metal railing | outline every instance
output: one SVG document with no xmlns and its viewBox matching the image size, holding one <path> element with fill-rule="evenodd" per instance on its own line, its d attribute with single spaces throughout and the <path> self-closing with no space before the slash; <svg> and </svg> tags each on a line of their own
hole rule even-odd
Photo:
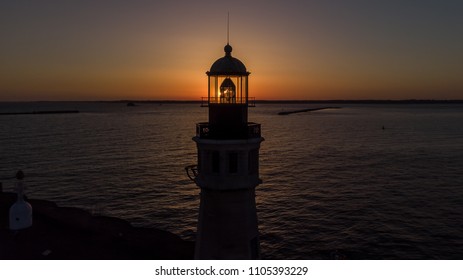
<svg viewBox="0 0 463 280">
<path fill-rule="evenodd" d="M 190 179 L 191 181 L 195 181 L 195 180 L 198 175 L 199 174 L 197 165 L 189 165 L 185 167 L 185 170 L 187 175 Z"/>
<path fill-rule="evenodd" d="M 205 97 L 201 97 L 201 107 L 208 107 L 210 103 L 217 104 L 247 104 L 249 108 L 250 107 L 255 107 L 256 105 L 255 101 L 255 97 L 248 97 L 248 99 L 244 98 L 235 98 L 215 97 L 209 97 L 211 98 Z"/>
<path fill-rule="evenodd" d="M 211 126 L 209 123 L 204 122 L 202 123 L 196 123 L 196 136 L 200 138 L 211 139 L 219 139 L 228 138 L 232 139 L 253 138 L 261 138 L 261 124 L 249 122 L 244 130 L 240 130 L 234 134 L 229 132 L 231 131 L 226 128 L 223 129 Z"/>
</svg>

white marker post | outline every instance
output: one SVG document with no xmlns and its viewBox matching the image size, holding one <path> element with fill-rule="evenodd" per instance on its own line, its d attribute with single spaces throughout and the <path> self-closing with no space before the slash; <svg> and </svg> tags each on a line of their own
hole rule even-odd
<svg viewBox="0 0 463 280">
<path fill-rule="evenodd" d="M 32 226 L 32 207 L 29 203 L 25 201 L 23 196 L 24 194 L 24 185 L 22 180 L 24 179 L 24 174 L 20 169 L 16 175 L 17 180 L 16 185 L 17 197 L 17 201 L 10 207 L 9 214 L 9 224 L 10 230 L 18 230 L 27 228 Z"/>
</svg>

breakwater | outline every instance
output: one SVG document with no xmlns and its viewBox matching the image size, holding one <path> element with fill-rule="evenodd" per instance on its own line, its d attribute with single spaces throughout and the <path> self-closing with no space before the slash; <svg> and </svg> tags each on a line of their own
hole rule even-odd
<svg viewBox="0 0 463 280">
<path fill-rule="evenodd" d="M 331 106 L 329 107 L 311 108 L 304 109 L 298 110 L 285 111 L 281 111 L 277 114 L 280 115 L 286 115 L 298 113 L 307 112 L 322 110 L 329 109 L 339 109 L 342 107 L 335 107 Z"/>
</svg>

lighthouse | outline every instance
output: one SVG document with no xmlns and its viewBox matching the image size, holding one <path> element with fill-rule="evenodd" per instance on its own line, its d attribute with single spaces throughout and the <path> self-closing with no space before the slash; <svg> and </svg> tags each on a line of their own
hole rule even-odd
<svg viewBox="0 0 463 280">
<path fill-rule="evenodd" d="M 191 170 L 193 174 L 192 178 L 200 189 L 200 202 L 195 255 L 195 259 L 260 259 L 260 248 L 255 196 L 255 188 L 262 182 L 259 178 L 259 149 L 262 141 L 260 124 L 248 122 L 248 107 L 255 107 L 255 100 L 248 96 L 248 79 L 250 74 L 243 63 L 238 59 L 232 56 L 232 48 L 228 43 L 224 48 L 225 55 L 214 62 L 211 67 L 206 73 L 208 78 L 208 98 L 203 98 L 202 106 L 208 107 L 208 122 L 196 123 L 196 135 L 193 139 L 197 146 L 197 165 Z"/>
</svg>

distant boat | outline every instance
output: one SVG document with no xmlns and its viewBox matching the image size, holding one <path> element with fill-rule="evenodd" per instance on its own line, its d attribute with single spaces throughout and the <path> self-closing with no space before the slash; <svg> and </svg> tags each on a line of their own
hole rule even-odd
<svg viewBox="0 0 463 280">
<path fill-rule="evenodd" d="M 133 102 L 128 102 L 127 105 L 129 107 L 136 106 Z"/>
</svg>

